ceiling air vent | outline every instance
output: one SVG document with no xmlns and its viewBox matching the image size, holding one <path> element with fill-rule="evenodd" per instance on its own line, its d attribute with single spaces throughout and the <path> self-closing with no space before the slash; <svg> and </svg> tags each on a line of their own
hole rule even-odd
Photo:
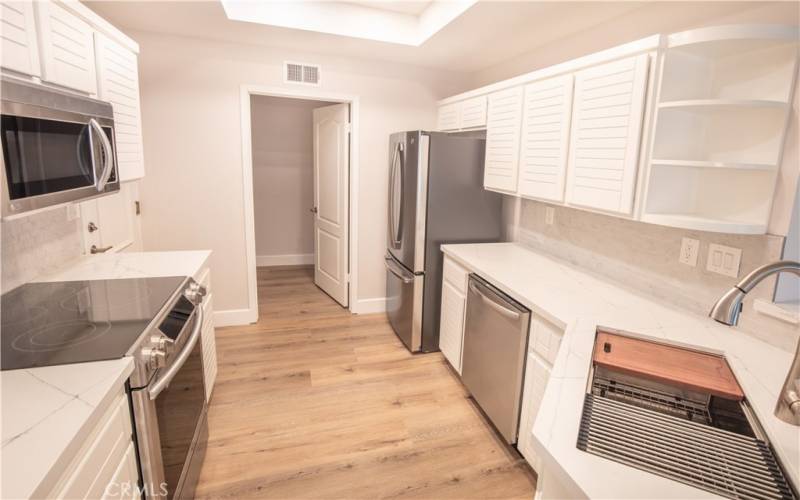
<svg viewBox="0 0 800 500">
<path fill-rule="evenodd" d="M 289 62 L 285 62 L 285 82 L 290 83 L 294 83 L 310 85 L 319 85 L 320 73 L 320 66 L 301 63 Z"/>
</svg>

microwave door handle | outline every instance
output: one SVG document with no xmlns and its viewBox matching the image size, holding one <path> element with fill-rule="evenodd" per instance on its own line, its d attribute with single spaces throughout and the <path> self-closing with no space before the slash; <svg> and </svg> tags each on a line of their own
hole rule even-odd
<svg viewBox="0 0 800 500">
<path fill-rule="evenodd" d="M 97 192 L 103 192 L 110 177 L 113 165 L 113 153 L 111 144 L 108 138 L 102 128 L 96 120 L 93 117 L 89 122 L 90 126 L 100 138 L 100 144 L 103 150 L 104 160 L 103 170 L 97 182 Z"/>
<path fill-rule="evenodd" d="M 195 322 L 192 333 L 178 356 L 169 368 L 155 383 L 151 385 L 148 391 L 150 400 L 155 400 L 162 391 L 167 387 L 191 354 L 200 336 L 204 319 L 204 313 L 202 303 L 199 303 L 195 309 Z"/>
</svg>

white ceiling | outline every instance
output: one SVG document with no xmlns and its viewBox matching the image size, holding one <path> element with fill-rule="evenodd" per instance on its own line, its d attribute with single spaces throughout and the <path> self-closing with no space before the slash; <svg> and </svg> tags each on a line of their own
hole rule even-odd
<svg viewBox="0 0 800 500">
<path fill-rule="evenodd" d="M 571 36 L 648 5 L 648 2 L 572 1 L 480 1 L 418 47 L 366 40 L 345 36 L 228 20 L 220 1 L 121 1 L 86 1 L 87 5 L 124 31 L 129 29 L 283 48 L 293 51 L 326 54 L 403 63 L 449 71 L 466 72 L 478 71 L 533 51 L 540 47 Z M 376 8 L 417 10 L 425 8 L 428 2 L 380 2 L 365 0 L 352 0 L 362 4 L 376 4 Z M 676 8 L 683 9 L 686 4 L 674 3 Z"/>
</svg>

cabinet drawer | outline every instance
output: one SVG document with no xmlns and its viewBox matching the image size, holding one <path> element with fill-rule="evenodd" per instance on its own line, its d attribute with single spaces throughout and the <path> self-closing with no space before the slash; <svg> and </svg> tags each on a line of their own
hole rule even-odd
<svg viewBox="0 0 800 500">
<path fill-rule="evenodd" d="M 563 331 L 548 321 L 534 314 L 531 323 L 531 336 L 529 342 L 529 351 L 535 352 L 552 366 L 557 356 L 563 334 Z"/>
<path fill-rule="evenodd" d="M 465 268 L 461 266 L 453 260 L 445 256 L 443 263 L 443 280 L 452 284 L 455 289 L 464 295 L 466 294 L 469 271 Z"/>
</svg>

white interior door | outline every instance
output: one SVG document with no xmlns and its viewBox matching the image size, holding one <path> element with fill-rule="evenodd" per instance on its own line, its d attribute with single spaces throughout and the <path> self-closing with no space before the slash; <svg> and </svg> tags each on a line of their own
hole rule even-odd
<svg viewBox="0 0 800 500">
<path fill-rule="evenodd" d="M 314 211 L 315 283 L 319 287 L 344 307 L 348 307 L 348 265 L 349 169 L 349 104 L 338 104 L 313 110 L 314 178 Z"/>
</svg>

